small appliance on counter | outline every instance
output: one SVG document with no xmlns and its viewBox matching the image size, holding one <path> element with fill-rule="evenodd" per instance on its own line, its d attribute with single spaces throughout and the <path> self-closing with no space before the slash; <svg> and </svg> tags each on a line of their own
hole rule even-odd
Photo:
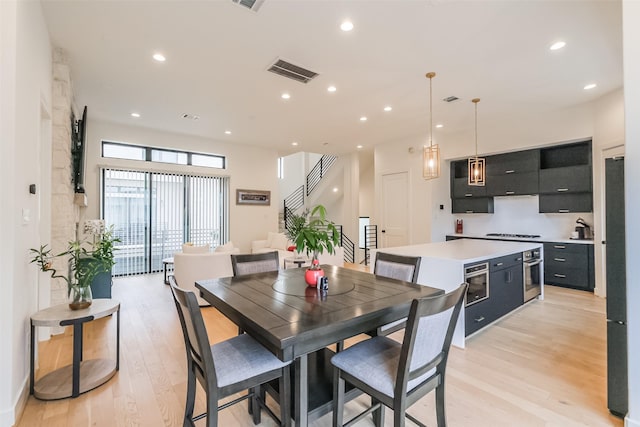
<svg viewBox="0 0 640 427">
<path fill-rule="evenodd" d="M 592 239 L 593 237 L 590 226 L 583 219 L 579 217 L 576 221 L 577 225 L 575 228 L 575 233 L 572 233 L 572 238 L 580 240 Z"/>
</svg>

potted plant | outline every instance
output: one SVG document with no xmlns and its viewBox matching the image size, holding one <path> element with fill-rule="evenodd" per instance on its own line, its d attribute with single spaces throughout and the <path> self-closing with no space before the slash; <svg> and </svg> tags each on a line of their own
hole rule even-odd
<svg viewBox="0 0 640 427">
<path fill-rule="evenodd" d="M 69 305 L 71 309 L 76 310 L 90 307 L 92 300 L 92 293 L 91 286 L 97 276 L 107 270 L 110 278 L 111 269 L 115 263 L 114 254 L 115 248 L 114 243 L 121 241 L 113 236 L 113 227 L 109 227 L 98 236 L 94 236 L 93 242 L 75 240 L 70 242 L 66 250 L 57 254 L 53 254 L 51 249 L 45 244 L 36 249 L 32 248 L 30 251 L 33 257 L 30 262 L 38 265 L 41 271 L 49 272 L 52 278 L 63 278 L 67 284 Z M 69 256 L 68 265 L 68 275 L 60 274 L 53 266 L 54 258 Z"/>
<path fill-rule="evenodd" d="M 311 268 L 306 271 L 305 279 L 310 286 L 315 286 L 317 282 L 317 278 L 325 274 L 319 266 L 318 255 L 324 253 L 325 249 L 329 254 L 333 254 L 340 241 L 338 231 L 334 223 L 326 218 L 326 208 L 322 205 L 317 205 L 309 212 L 308 210 L 304 211 L 302 215 L 293 215 L 291 223 L 293 225 L 287 231 L 287 235 L 295 243 L 298 254 L 305 250 L 306 255 L 312 257 L 312 263 Z"/>
</svg>

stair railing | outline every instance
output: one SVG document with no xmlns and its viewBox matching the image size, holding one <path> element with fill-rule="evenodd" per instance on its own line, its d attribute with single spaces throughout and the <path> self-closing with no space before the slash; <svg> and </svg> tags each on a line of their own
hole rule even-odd
<svg viewBox="0 0 640 427">
<path fill-rule="evenodd" d="M 377 225 L 365 225 L 364 228 L 365 248 L 364 246 L 365 253 L 364 264 L 369 266 L 370 260 L 370 249 L 374 249 L 378 248 L 378 240 Z"/>
<path fill-rule="evenodd" d="M 306 177 L 306 195 L 309 196 L 316 187 L 321 181 L 326 174 L 330 167 L 334 164 L 337 159 L 337 156 L 331 155 L 323 155 Z"/>
<path fill-rule="evenodd" d="M 304 205 L 304 184 L 295 190 L 288 196 L 284 200 L 283 206 L 284 208 L 283 214 L 284 216 L 284 228 L 289 230 L 290 223 L 292 220 L 292 214 L 296 212 L 298 209 Z"/>
</svg>

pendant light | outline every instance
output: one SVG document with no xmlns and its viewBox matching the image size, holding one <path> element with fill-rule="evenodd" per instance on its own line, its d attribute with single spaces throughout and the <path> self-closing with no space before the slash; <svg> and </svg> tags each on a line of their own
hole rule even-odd
<svg viewBox="0 0 640 427">
<path fill-rule="evenodd" d="M 432 107 L 432 79 L 436 76 L 435 72 L 430 72 L 425 75 L 429 80 L 429 144 L 424 146 L 423 153 L 423 179 L 432 179 L 440 177 L 440 153 L 438 145 L 434 145 L 432 136 L 433 132 Z"/>
<path fill-rule="evenodd" d="M 477 128 L 477 105 L 480 100 L 479 98 L 475 98 L 470 102 L 473 102 L 475 107 L 475 157 L 468 159 L 468 186 L 485 186 L 485 180 L 486 176 L 485 169 L 485 158 L 479 158 L 478 155 Z"/>
</svg>

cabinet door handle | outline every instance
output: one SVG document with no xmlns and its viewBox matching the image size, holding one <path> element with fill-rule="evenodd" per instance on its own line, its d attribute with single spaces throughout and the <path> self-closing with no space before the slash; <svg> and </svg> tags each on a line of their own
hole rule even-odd
<svg viewBox="0 0 640 427">
<path fill-rule="evenodd" d="M 554 274 L 554 277 L 559 278 L 566 278 L 566 275 L 562 274 Z"/>
<path fill-rule="evenodd" d="M 474 213 L 474 211 L 472 210 L 467 210 L 466 213 Z"/>
<path fill-rule="evenodd" d="M 484 321 L 486 319 L 482 316 L 479 317 L 474 319 L 474 320 L 476 323 L 480 323 Z"/>
<path fill-rule="evenodd" d="M 566 246 L 562 245 L 554 245 L 554 248 L 557 249 L 566 249 Z"/>
<path fill-rule="evenodd" d="M 510 174 L 515 173 L 515 170 L 507 170 L 506 169 L 505 174 Z"/>
<path fill-rule="evenodd" d="M 463 196 L 468 197 L 472 197 L 472 193 L 467 193 Z"/>
<path fill-rule="evenodd" d="M 568 209 L 559 209 L 558 212 L 561 213 L 568 213 L 571 211 Z"/>
<path fill-rule="evenodd" d="M 570 190 L 567 188 L 559 188 L 555 191 L 560 192 L 566 192 Z"/>
<path fill-rule="evenodd" d="M 495 265 L 497 268 L 497 266 L 501 266 L 504 264 L 501 262 L 497 263 Z"/>
<path fill-rule="evenodd" d="M 554 258 L 554 261 L 560 262 L 564 262 L 567 260 L 564 258 Z"/>
<path fill-rule="evenodd" d="M 512 195 L 516 193 L 513 191 L 506 191 L 507 192 L 504 194 L 508 195 Z"/>
</svg>

